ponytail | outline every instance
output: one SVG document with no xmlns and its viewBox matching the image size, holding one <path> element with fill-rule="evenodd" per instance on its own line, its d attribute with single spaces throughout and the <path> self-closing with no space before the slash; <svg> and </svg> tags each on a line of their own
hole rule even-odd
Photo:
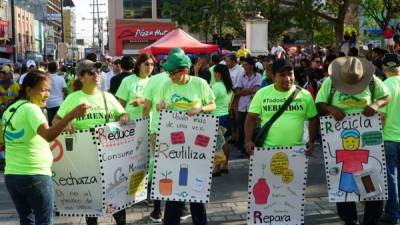
<svg viewBox="0 0 400 225">
<path fill-rule="evenodd" d="M 83 85 L 83 84 L 79 79 L 75 79 L 73 82 L 72 86 L 72 90 L 74 91 L 78 91 L 82 89 Z"/>
</svg>

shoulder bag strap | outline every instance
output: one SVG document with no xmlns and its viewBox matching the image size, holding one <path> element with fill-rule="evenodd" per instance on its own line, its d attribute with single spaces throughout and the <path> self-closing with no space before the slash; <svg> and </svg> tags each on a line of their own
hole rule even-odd
<svg viewBox="0 0 400 225">
<path fill-rule="evenodd" d="M 8 111 L 12 112 L 11 116 L 10 117 L 7 122 L 6 122 L 4 126 L 3 133 L 4 145 L 6 141 L 6 139 L 5 134 L 7 126 L 8 126 L 11 121 L 11 120 L 15 114 L 18 109 L 23 105 L 29 102 L 27 101 L 25 102 L 24 102 L 19 105 L 15 108 L 12 108 Z"/>
<path fill-rule="evenodd" d="M 296 88 L 294 91 L 284 103 L 278 110 L 271 118 L 268 122 L 266 122 L 259 133 L 257 134 L 255 142 L 256 146 L 262 146 L 262 144 L 264 141 L 267 135 L 269 130 L 273 124 L 283 113 L 297 96 L 301 89 L 300 87 L 296 86 Z"/>
<path fill-rule="evenodd" d="M 336 89 L 331 82 L 331 86 L 329 95 L 327 100 L 327 104 L 330 105 L 332 104 L 332 102 L 334 95 L 336 91 Z"/>
<path fill-rule="evenodd" d="M 109 123 L 109 116 L 110 118 L 108 107 L 106 98 L 105 93 L 106 92 L 102 92 L 103 99 L 106 113 L 105 116 L 105 122 L 108 123 Z"/>
</svg>

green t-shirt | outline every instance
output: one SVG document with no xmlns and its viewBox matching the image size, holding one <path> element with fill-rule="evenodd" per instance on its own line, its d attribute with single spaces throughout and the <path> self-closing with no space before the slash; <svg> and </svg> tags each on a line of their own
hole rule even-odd
<svg viewBox="0 0 400 225">
<path fill-rule="evenodd" d="M 170 80 L 169 75 L 170 74 L 166 72 L 162 72 L 162 73 L 152 76 L 149 81 L 145 89 L 143 94 L 145 99 L 152 102 L 152 106 L 150 114 L 150 133 L 156 133 L 158 126 L 159 118 L 159 114 L 156 107 L 157 104 L 160 100 L 159 93 L 160 95 L 160 89 L 165 81 Z"/>
<path fill-rule="evenodd" d="M 214 69 L 216 65 L 214 65 L 210 67 L 209 70 L 211 75 L 210 84 L 211 86 L 215 84 L 216 82 L 214 75 Z"/>
<path fill-rule="evenodd" d="M 216 100 L 215 101 L 216 107 L 215 111 L 212 112 L 213 115 L 219 116 L 228 115 L 229 113 L 229 104 L 230 104 L 233 92 L 232 91 L 228 94 L 224 84 L 222 83 L 224 82 L 217 82 L 212 86 L 212 90 L 214 94 Z"/>
<path fill-rule="evenodd" d="M 287 109 L 273 124 L 269 131 L 263 146 L 265 147 L 270 146 L 290 146 L 303 144 L 304 122 L 309 119 L 314 117 L 317 115 L 317 111 L 311 95 L 308 91 L 302 89 Z M 270 85 L 259 90 L 252 99 L 248 112 L 254 113 L 259 115 L 261 119 L 261 124 L 263 125 L 274 115 L 296 88 L 295 86 L 290 90 L 286 92 L 281 92 L 276 90 L 274 85 Z"/>
<path fill-rule="evenodd" d="M 49 143 L 37 133 L 38 128 L 43 124 L 47 124 L 47 120 L 39 106 L 28 102 L 17 109 L 17 110 L 6 128 L 5 136 L 6 154 L 6 161 L 5 174 L 22 175 L 47 175 L 51 176 L 51 167 L 53 159 L 50 149 Z M 2 122 L 4 126 L 13 113 L 9 109 L 16 108 L 27 100 L 19 100 L 10 106 L 3 115 Z"/>
<path fill-rule="evenodd" d="M 346 113 L 353 113 L 362 112 L 367 105 L 371 104 L 371 94 L 368 85 L 361 93 L 354 95 L 350 95 L 346 94 L 336 91 L 333 96 L 331 104 L 342 110 Z M 328 103 L 328 98 L 330 94 L 331 86 L 332 82 L 330 77 L 326 78 L 318 92 L 315 102 L 318 103 Z M 389 95 L 388 89 L 385 86 L 381 80 L 374 76 L 375 88 L 374 101 L 378 100 Z"/>
<path fill-rule="evenodd" d="M 71 111 L 77 106 L 83 103 L 89 104 L 90 108 L 86 114 L 82 117 L 77 118 L 72 121 L 72 123 L 75 129 L 84 129 L 93 128 L 97 125 L 106 124 L 106 111 L 102 92 L 100 91 L 93 95 L 87 95 L 82 90 L 71 93 L 67 97 L 60 107 L 57 113 L 59 117 L 63 118 Z M 113 95 L 107 92 L 104 92 L 107 103 L 109 118 L 110 122 L 118 120 L 121 115 L 126 112 L 122 106 Z"/>
<path fill-rule="evenodd" d="M 167 104 L 167 108 L 171 110 L 182 111 L 186 111 L 191 109 L 196 106 L 200 107 L 215 102 L 215 98 L 210 87 L 204 79 L 192 76 L 191 75 L 188 83 L 182 85 L 174 83 L 170 80 L 166 81 L 163 85 L 160 92 L 160 100 L 162 99 L 166 100 Z"/>
<path fill-rule="evenodd" d="M 391 141 L 400 142 L 400 118 L 399 120 L 400 112 L 400 76 L 392 76 L 394 77 L 389 77 L 383 82 L 390 92 L 391 100 L 388 104 L 381 108 L 381 112 L 385 113 L 385 123 L 383 131 L 384 141 Z"/>
<path fill-rule="evenodd" d="M 143 107 L 144 107 L 142 104 L 137 106 L 134 106 L 131 104 L 133 100 L 139 98 L 143 98 L 143 93 L 149 81 L 149 78 L 141 78 L 133 74 L 123 79 L 121 84 L 118 89 L 116 93 L 116 97 L 125 101 L 126 103 L 125 108 L 131 120 L 142 118 Z"/>
</svg>

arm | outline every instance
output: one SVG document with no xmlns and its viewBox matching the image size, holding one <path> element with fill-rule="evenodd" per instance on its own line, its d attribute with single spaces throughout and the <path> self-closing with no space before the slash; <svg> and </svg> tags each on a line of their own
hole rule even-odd
<svg viewBox="0 0 400 225">
<path fill-rule="evenodd" d="M 145 99 L 144 103 L 144 107 L 142 113 L 143 116 L 146 117 L 150 115 L 151 107 L 152 109 L 152 101 L 151 101 L 147 99 Z"/>
<path fill-rule="evenodd" d="M 308 130 L 309 132 L 309 140 L 307 144 L 307 148 L 306 155 L 310 157 L 314 150 L 314 145 L 316 137 L 318 126 L 318 118 L 317 116 L 310 119 L 309 120 Z"/>
<path fill-rule="evenodd" d="M 320 114 L 325 115 L 329 115 L 333 116 L 336 121 L 340 121 L 345 118 L 346 115 L 345 114 L 342 110 L 334 106 L 330 105 L 329 105 L 325 103 L 319 102 L 321 103 L 317 103 L 317 109 Z"/>
<path fill-rule="evenodd" d="M 62 90 L 64 99 L 68 94 L 68 90 L 67 87 L 64 87 Z"/>
<path fill-rule="evenodd" d="M 50 142 L 54 140 L 74 118 L 80 117 L 84 115 L 89 108 L 89 106 L 85 104 L 78 105 L 75 109 L 68 113 L 65 117 L 61 119 L 59 116 L 56 116 L 53 121 L 53 126 L 49 127 L 47 123 L 40 125 L 37 131 L 38 134 L 43 137 L 46 141 Z"/>
<path fill-rule="evenodd" d="M 126 101 L 119 98 L 118 99 L 119 103 L 125 108 L 126 105 Z"/>
<path fill-rule="evenodd" d="M 201 107 L 195 107 L 187 111 L 188 116 L 193 116 L 197 114 L 202 112 L 207 113 L 214 111 L 216 108 L 216 104 L 213 102 L 210 103 Z"/>
<path fill-rule="evenodd" d="M 375 115 L 379 108 L 387 104 L 390 100 L 391 99 L 390 96 L 386 96 L 382 98 L 369 105 L 365 107 L 364 112 L 363 110 L 362 114 L 368 117 Z"/>
<path fill-rule="evenodd" d="M 385 125 L 386 114 L 382 112 L 381 112 L 380 116 L 381 114 L 382 128 L 383 129 Z"/>
<path fill-rule="evenodd" d="M 259 86 L 256 86 L 252 88 L 241 88 L 237 89 L 236 93 L 235 94 L 239 96 L 241 96 L 254 95 L 257 91 L 259 88 Z"/>
<path fill-rule="evenodd" d="M 259 115 L 255 113 L 248 112 L 248 114 L 247 114 L 244 126 L 245 136 L 245 145 L 247 152 L 251 155 L 253 154 L 254 148 L 254 144 L 252 139 L 253 135 L 253 133 L 256 123 L 257 119 Z"/>
</svg>

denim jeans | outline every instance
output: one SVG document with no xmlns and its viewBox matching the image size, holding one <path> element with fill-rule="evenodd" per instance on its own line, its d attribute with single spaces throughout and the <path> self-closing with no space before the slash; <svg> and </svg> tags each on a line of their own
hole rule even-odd
<svg viewBox="0 0 400 225">
<path fill-rule="evenodd" d="M 53 202 L 54 198 L 53 189 L 53 183 L 50 176 L 42 175 L 5 175 L 5 182 L 9 193 L 14 203 L 19 216 L 21 225 L 51 225 L 53 221 Z"/>
<path fill-rule="evenodd" d="M 397 221 L 400 219 L 399 190 L 399 186 L 400 182 L 399 181 L 400 175 L 398 174 L 398 170 L 400 167 L 400 142 L 385 141 L 384 145 L 385 149 L 386 161 L 387 172 L 388 184 L 388 199 L 386 202 L 385 210 L 384 210 L 386 218 L 392 221 Z"/>
<path fill-rule="evenodd" d="M 164 221 L 164 225 L 180 225 L 180 218 L 182 211 L 183 208 L 184 210 L 184 202 L 168 201 L 167 201 L 165 206 Z M 205 205 L 204 203 L 190 203 L 190 208 L 192 219 L 192 221 L 193 225 L 207 225 L 207 217 Z"/>
</svg>

